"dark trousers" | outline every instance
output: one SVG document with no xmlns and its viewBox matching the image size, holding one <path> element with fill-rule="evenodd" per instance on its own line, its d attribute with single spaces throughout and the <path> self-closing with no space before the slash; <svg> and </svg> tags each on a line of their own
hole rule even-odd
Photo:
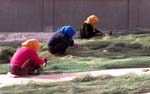
<svg viewBox="0 0 150 94">
<path fill-rule="evenodd" d="M 21 67 L 12 65 L 10 67 L 10 72 L 15 75 L 24 76 L 34 72 L 34 71 L 39 69 L 41 67 L 39 65 L 35 64 L 33 60 L 31 59 L 29 59 L 25 61 Z"/>
<path fill-rule="evenodd" d="M 60 44 L 56 44 L 55 46 L 49 46 L 48 49 L 50 53 L 54 54 L 58 54 L 63 55 L 68 47 L 65 43 L 58 43 Z"/>
</svg>

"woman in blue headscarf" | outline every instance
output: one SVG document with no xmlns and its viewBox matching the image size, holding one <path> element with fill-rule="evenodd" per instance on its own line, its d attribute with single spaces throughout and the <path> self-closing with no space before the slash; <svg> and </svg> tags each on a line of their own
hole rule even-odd
<svg viewBox="0 0 150 94">
<path fill-rule="evenodd" d="M 79 47 L 79 44 L 75 44 L 72 38 L 75 34 L 76 32 L 72 26 L 68 25 L 67 26 L 63 26 L 58 29 L 53 35 L 52 38 L 51 36 L 48 42 L 48 51 L 53 54 L 59 55 L 63 55 L 68 47 L 70 46 L 74 46 Z"/>
</svg>

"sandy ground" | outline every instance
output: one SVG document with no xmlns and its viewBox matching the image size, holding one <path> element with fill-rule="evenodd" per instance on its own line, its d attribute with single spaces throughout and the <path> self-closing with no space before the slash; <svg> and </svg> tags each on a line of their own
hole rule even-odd
<svg viewBox="0 0 150 94">
<path fill-rule="evenodd" d="M 39 33 L 35 32 L 26 32 L 20 33 L 22 32 L 16 33 L 18 32 L 13 33 L 7 32 L 0 32 L 0 43 L 4 43 L 7 42 L 5 43 L 14 42 L 21 42 L 26 40 L 30 38 L 35 38 L 39 40 L 48 40 L 49 38 L 53 33 L 49 32 L 51 33 L 47 32 L 37 32 Z"/>
<path fill-rule="evenodd" d="M 51 37 L 54 32 L 17 32 L 19 33 L 15 32 L 13 33 L 7 32 L 0 32 L 0 43 L 4 43 L 7 42 L 5 43 L 16 42 L 21 42 L 26 40 L 30 38 L 34 38 L 40 40 L 48 40 L 49 38 L 50 37 Z M 78 33 L 77 32 L 74 36 L 74 38 L 77 38 L 78 37 Z"/>
<path fill-rule="evenodd" d="M 64 73 L 58 74 L 42 75 L 30 76 L 26 77 L 14 78 L 11 77 L 6 74 L 1 74 L 0 77 L 0 87 L 15 85 L 23 84 L 32 83 L 47 83 L 52 82 L 65 81 L 69 81 L 74 79 L 83 75 L 90 75 L 94 77 L 104 75 L 110 75 L 115 77 L 125 75 L 130 73 L 134 73 L 138 75 L 149 74 L 150 74 L 150 71 L 144 72 L 143 71 L 144 68 L 130 68 L 128 69 L 112 69 L 108 70 L 92 71 L 87 72 L 73 73 Z"/>
</svg>

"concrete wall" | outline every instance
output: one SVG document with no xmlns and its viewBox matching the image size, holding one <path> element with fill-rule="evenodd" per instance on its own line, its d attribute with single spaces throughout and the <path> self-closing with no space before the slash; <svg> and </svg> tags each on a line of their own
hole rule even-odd
<svg viewBox="0 0 150 94">
<path fill-rule="evenodd" d="M 43 4 L 42 6 L 42 0 L 0 0 L 0 31 L 3 32 L 27 32 L 34 31 L 38 32 L 42 31 L 42 26 L 41 28 L 42 23 L 41 23 L 43 19 L 42 8 Z"/>
<path fill-rule="evenodd" d="M 0 32 L 47 32 L 54 31 L 59 27 L 63 25 L 70 25 L 74 26 L 76 30 L 80 30 L 79 29 L 82 23 L 89 15 L 93 14 L 97 15 L 100 19 L 100 23 L 97 24 L 97 27 L 102 30 L 124 30 L 141 28 L 148 29 L 150 28 L 150 11 L 149 13 L 150 5 L 150 0 L 0 0 Z"/>
</svg>

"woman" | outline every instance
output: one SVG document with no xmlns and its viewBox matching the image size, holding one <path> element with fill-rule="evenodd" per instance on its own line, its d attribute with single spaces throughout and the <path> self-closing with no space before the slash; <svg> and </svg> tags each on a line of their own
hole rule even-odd
<svg viewBox="0 0 150 94">
<path fill-rule="evenodd" d="M 45 65 L 47 60 L 43 58 L 40 58 L 37 53 L 37 52 L 40 47 L 38 40 L 34 39 L 30 39 L 22 43 L 22 47 L 18 48 L 17 51 L 16 51 L 11 59 L 10 64 L 10 70 L 9 74 L 10 73 L 12 77 L 25 76 L 31 74 L 37 73 L 41 66 Z"/>
<path fill-rule="evenodd" d="M 103 33 L 96 29 L 96 25 L 99 20 L 97 16 L 93 15 L 89 16 L 86 20 L 86 22 L 85 20 L 80 30 L 80 37 L 83 38 L 84 38 L 88 39 L 95 36 L 103 36 Z"/>
<path fill-rule="evenodd" d="M 73 38 L 72 37 L 74 36 L 76 32 L 72 26 L 68 25 L 67 26 L 63 26 L 58 29 L 54 34 L 52 37 L 51 36 L 48 42 L 48 48 L 49 52 L 53 54 L 57 55 L 61 56 L 59 55 L 64 55 L 66 50 L 69 46 L 74 46 L 78 48 L 79 47 L 81 46 L 79 44 L 75 44 Z"/>
</svg>

